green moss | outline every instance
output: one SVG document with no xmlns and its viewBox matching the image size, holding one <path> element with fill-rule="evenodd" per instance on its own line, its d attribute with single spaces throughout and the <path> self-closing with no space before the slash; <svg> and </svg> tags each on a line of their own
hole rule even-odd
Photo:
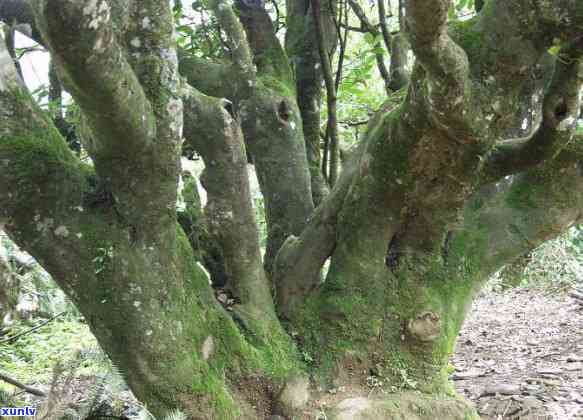
<svg viewBox="0 0 583 420">
<path fill-rule="evenodd" d="M 540 190 L 541 187 L 535 184 L 520 183 L 520 184 L 511 189 L 511 190 L 505 199 L 507 205 L 512 208 L 520 210 L 520 209 L 537 208 L 537 203 L 533 200 L 533 196 L 538 195 L 536 190 Z"/>
<path fill-rule="evenodd" d="M 259 76 L 258 83 L 259 81 L 259 86 L 267 90 L 267 91 L 271 91 L 281 96 L 289 98 L 294 101 L 296 97 L 295 85 L 288 80 L 273 76 L 269 74 L 264 74 Z"/>
<path fill-rule="evenodd" d="M 482 43 L 482 32 L 476 28 L 476 24 L 479 20 L 478 16 L 465 20 L 455 20 L 450 23 L 449 30 L 450 34 L 457 44 L 463 48 L 469 56 L 475 56 L 480 50 Z"/>
</svg>

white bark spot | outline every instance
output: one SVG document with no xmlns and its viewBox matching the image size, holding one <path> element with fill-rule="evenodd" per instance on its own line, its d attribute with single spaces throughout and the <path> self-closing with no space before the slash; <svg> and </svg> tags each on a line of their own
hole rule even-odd
<svg viewBox="0 0 583 420">
<path fill-rule="evenodd" d="M 68 237 L 69 233 L 69 232 L 66 226 L 62 225 L 61 225 L 54 230 L 55 235 L 60 237 L 64 237 L 64 238 Z"/>
<path fill-rule="evenodd" d="M 150 28 L 151 24 L 151 21 L 149 17 L 144 17 L 142 21 L 142 28 L 146 29 Z"/>
<path fill-rule="evenodd" d="M 89 0 L 86 5 L 83 9 L 83 14 L 87 16 L 91 16 L 96 12 L 98 0 Z"/>
<path fill-rule="evenodd" d="M 104 0 L 100 3 L 98 8 L 98 0 L 89 0 L 85 7 L 83 9 L 83 15 L 91 18 L 87 26 L 90 29 L 96 30 L 104 23 L 108 22 L 111 16 L 109 5 Z"/>
<path fill-rule="evenodd" d="M 38 216 L 35 216 L 35 220 L 37 221 L 36 225 L 36 229 L 38 232 L 45 233 L 51 229 L 54 225 L 54 220 L 51 218 L 46 218 L 42 221 L 40 221 L 40 216 L 36 215 Z"/>
<path fill-rule="evenodd" d="M 209 284 L 212 284 L 211 279 L 211 277 L 209 273 L 203 265 L 199 262 L 196 262 L 197 266 L 201 269 L 207 278 Z"/>
<path fill-rule="evenodd" d="M 76 234 L 77 238 L 81 239 L 83 236 L 84 235 L 80 232 Z"/>
<path fill-rule="evenodd" d="M 140 308 L 141 304 L 141 302 L 139 301 L 134 301 L 133 304 L 134 307 L 139 308 Z"/>
<path fill-rule="evenodd" d="M 296 124 L 293 120 L 290 124 L 291 129 L 294 130 L 295 130 L 296 126 Z"/>
<path fill-rule="evenodd" d="M 150 328 L 149 330 L 147 330 L 145 334 L 149 337 L 150 336 L 154 333 L 153 332 Z"/>
<path fill-rule="evenodd" d="M 557 129 L 559 131 L 565 131 L 569 129 L 571 125 L 575 122 L 575 118 L 571 116 L 563 120 L 558 124 Z"/>
<path fill-rule="evenodd" d="M 137 285 L 133 283 L 129 283 L 130 291 L 133 294 L 141 294 L 142 292 L 141 286 Z M 135 303 L 134 304 L 135 306 Z"/>
<path fill-rule="evenodd" d="M 201 350 L 202 356 L 204 360 L 208 360 L 212 354 L 214 350 L 214 340 L 212 336 L 208 336 L 205 340 L 204 342 Z"/>
<path fill-rule="evenodd" d="M 134 38 L 130 41 L 130 45 L 136 49 L 141 47 L 141 43 L 140 39 L 136 37 L 137 38 Z"/>
<path fill-rule="evenodd" d="M 173 117 L 170 124 L 170 128 L 176 137 L 182 138 L 183 126 L 183 114 L 182 110 L 184 105 L 180 99 L 172 98 L 168 103 L 166 110 L 169 116 Z"/>
</svg>

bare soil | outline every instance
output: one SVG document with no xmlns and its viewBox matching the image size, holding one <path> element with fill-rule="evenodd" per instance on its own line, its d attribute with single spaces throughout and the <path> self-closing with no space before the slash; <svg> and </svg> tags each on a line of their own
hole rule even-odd
<svg viewBox="0 0 583 420">
<path fill-rule="evenodd" d="M 474 402 L 483 420 L 506 419 L 539 420 L 560 420 L 583 419 L 583 302 L 566 294 L 554 295 L 539 289 L 514 289 L 503 293 L 490 293 L 476 299 L 471 312 L 462 330 L 452 362 L 455 369 L 453 377 L 457 390 Z"/>
</svg>

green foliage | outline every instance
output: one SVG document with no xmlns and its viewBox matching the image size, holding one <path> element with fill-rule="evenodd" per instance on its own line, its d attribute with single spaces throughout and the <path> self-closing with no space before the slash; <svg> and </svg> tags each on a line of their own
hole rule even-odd
<svg viewBox="0 0 583 420">
<path fill-rule="evenodd" d="M 215 17 L 209 12 L 210 8 L 208 0 L 197 0 L 192 3 L 192 9 L 188 10 L 183 5 L 182 1 L 175 2 L 174 12 L 176 24 L 176 29 L 178 45 L 183 49 L 200 57 L 213 58 L 218 58 L 224 55 L 226 47 L 225 42 L 221 37 L 221 31 Z"/>
<path fill-rule="evenodd" d="M 535 285 L 541 284 L 543 285 L 547 284 L 553 288 L 561 288 L 579 282 L 583 279 L 583 226 L 579 226 L 573 228 L 566 233 L 551 241 L 545 243 L 532 252 L 532 262 L 525 268 L 525 283 Z"/>
<path fill-rule="evenodd" d="M 583 277 L 583 226 L 576 226 L 564 234 L 543 244 L 527 256 L 521 258 L 499 271 L 493 278 L 493 288 L 514 286 L 533 287 L 542 287 L 554 290 L 567 288 L 581 281 Z"/>
<path fill-rule="evenodd" d="M 178 410 L 174 410 L 165 415 L 162 420 L 188 420 L 188 419 L 187 415 L 182 412 Z M 147 411 L 147 409 L 143 409 L 140 413 L 138 420 L 156 420 L 156 419 L 152 414 Z"/>
<path fill-rule="evenodd" d="M 0 368 L 24 383 L 30 384 L 37 383 L 49 383 L 52 376 L 52 369 L 57 363 L 75 359 L 77 354 L 97 347 L 97 342 L 86 324 L 73 319 L 58 319 L 29 334 L 25 335 L 11 343 L 0 344 Z M 92 363 L 86 362 L 79 365 L 78 375 L 90 375 L 98 373 L 100 368 Z M 10 332 L 12 336 L 30 329 L 31 325 L 21 323 L 12 327 Z"/>
</svg>

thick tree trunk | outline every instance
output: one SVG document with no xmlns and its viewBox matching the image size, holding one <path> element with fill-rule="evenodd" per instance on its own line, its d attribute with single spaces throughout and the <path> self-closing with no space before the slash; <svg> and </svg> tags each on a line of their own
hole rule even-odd
<svg viewBox="0 0 583 420">
<path fill-rule="evenodd" d="M 232 71 L 237 82 L 221 85 L 214 76 L 189 75 L 188 79 L 221 96 L 227 90 L 234 103 L 205 96 L 183 83 L 179 75 L 172 34 L 172 12 L 165 2 L 39 0 L 34 2 L 36 18 L 63 80 L 81 109 L 89 131 L 83 142 L 95 166 L 87 166 L 71 153 L 62 137 L 23 87 L 0 37 L 0 225 L 50 272 L 83 313 L 100 343 L 126 377 L 133 391 L 158 416 L 177 406 L 195 419 L 261 418 L 273 411 L 291 417 L 309 401 L 304 365 L 290 337 L 296 337 L 304 360 L 312 362 L 315 381 L 324 386 L 352 383 L 364 387 L 369 376 L 381 378 L 400 392 L 369 402 L 358 414 L 375 418 L 468 419 L 476 413 L 454 395 L 447 378 L 447 361 L 473 295 L 490 273 L 582 219 L 583 196 L 581 135 L 575 133 L 582 81 L 581 8 L 567 1 L 530 15 L 531 1 L 489 0 L 477 19 L 446 25 L 450 1 L 406 0 L 406 28 L 417 61 L 403 105 L 391 112 L 382 111 L 372 119 L 366 138 L 353 153 L 336 186 L 314 215 L 309 173 L 293 73 L 264 8 L 254 2 L 239 2 L 242 26 L 227 1 L 212 2 L 215 14 L 234 45 L 231 65 L 201 64 L 193 57 L 183 69 L 216 69 L 220 76 Z M 235 305 L 227 312 L 216 302 L 208 280 L 175 216 L 182 136 L 204 157 L 209 201 L 205 213 L 222 250 Z M 275 267 L 276 307 L 260 254 L 250 199 L 242 132 L 255 161 L 267 207 L 269 233 L 266 272 Z M 561 60 L 542 66 L 553 39 L 550 32 L 562 38 Z M 328 257 L 332 261 L 326 281 L 321 283 L 320 270 Z M 253 409 L 257 394 L 266 402 L 266 410 Z M 500 40 L 512 40 L 513 49 L 500 48 Z M 276 312 L 285 319 L 290 335 L 285 333 Z M 342 406 L 330 414 L 343 418 Z"/>
</svg>

